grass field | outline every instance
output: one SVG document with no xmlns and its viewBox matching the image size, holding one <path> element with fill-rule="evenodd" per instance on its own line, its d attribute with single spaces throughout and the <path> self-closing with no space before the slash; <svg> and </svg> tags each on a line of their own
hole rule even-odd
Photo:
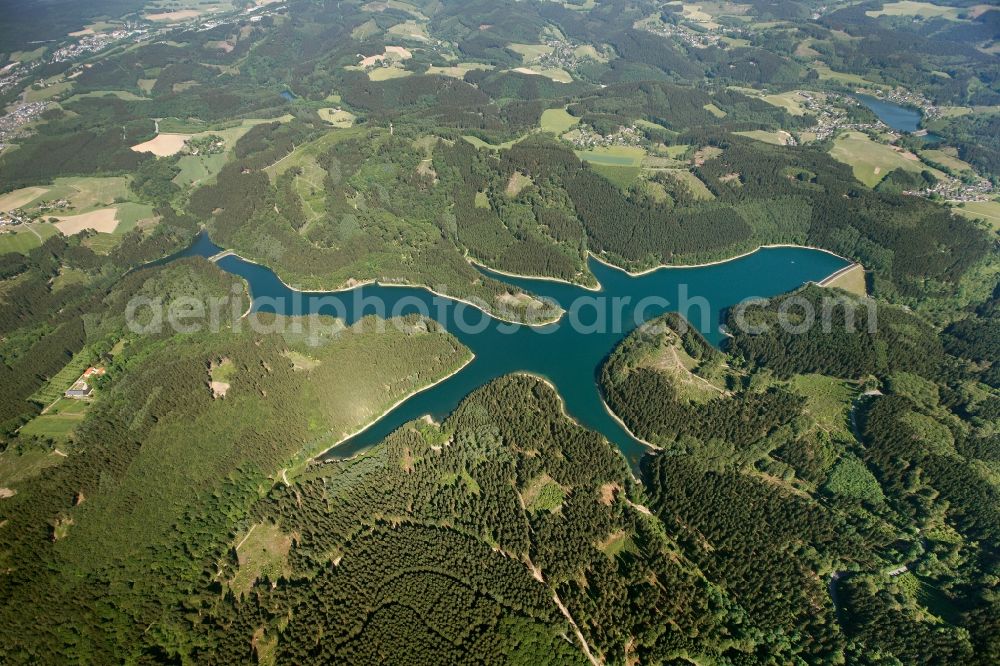
<svg viewBox="0 0 1000 666">
<path fill-rule="evenodd" d="M 669 129 L 660 124 L 642 119 L 637 119 L 634 123 L 638 126 L 657 130 L 665 133 L 670 136 L 674 137 L 678 136 L 678 132 Z"/>
<path fill-rule="evenodd" d="M 15 226 L 13 231 L 0 233 L 0 254 L 12 252 L 26 253 L 32 249 L 41 245 L 44 240 L 58 233 L 57 229 L 49 223 L 31 223 L 33 224 Z"/>
<path fill-rule="evenodd" d="M 405 69 L 394 67 L 378 67 L 368 72 L 369 79 L 376 82 L 389 80 L 411 76 L 413 72 Z"/>
<path fill-rule="evenodd" d="M 73 85 L 73 81 L 61 81 L 59 82 L 50 84 L 43 88 L 36 88 L 33 86 L 26 91 L 24 98 L 26 102 L 37 102 L 51 99 L 70 90 Z"/>
<path fill-rule="evenodd" d="M 0 454 L 0 487 L 16 489 L 17 483 L 32 478 L 46 468 L 59 464 L 63 460 L 62 456 L 41 448 L 33 448 L 26 450 L 22 453 L 18 453 L 13 446 Z"/>
<path fill-rule="evenodd" d="M 9 60 L 13 62 L 29 63 L 39 60 L 45 53 L 47 47 L 43 46 L 31 51 L 16 51 L 10 54 Z"/>
<path fill-rule="evenodd" d="M 858 75 L 834 71 L 824 64 L 817 61 L 811 65 L 812 69 L 816 71 L 821 80 L 832 80 L 851 85 L 868 86 L 871 82 Z"/>
<path fill-rule="evenodd" d="M 87 273 L 82 270 L 75 268 L 66 268 L 64 265 L 56 277 L 52 279 L 52 289 L 54 292 L 75 284 L 83 284 L 88 282 L 90 278 Z"/>
<path fill-rule="evenodd" d="M 523 140 L 529 136 L 529 133 L 512 140 L 499 144 L 491 144 L 473 135 L 463 135 L 463 139 L 474 146 L 479 149 L 488 148 L 486 149 L 497 150 L 508 149 L 515 144 Z"/>
<path fill-rule="evenodd" d="M 784 93 L 765 95 L 760 98 L 773 105 L 785 109 L 790 115 L 801 116 L 805 114 L 805 110 L 802 105 L 804 99 L 800 91 L 790 91 Z"/>
<path fill-rule="evenodd" d="M 90 406 L 88 401 L 64 398 L 60 398 L 45 414 L 36 417 L 22 427 L 20 433 L 27 435 L 49 438 L 58 441 L 67 441 L 75 428 L 83 421 Z"/>
<path fill-rule="evenodd" d="M 117 206 L 117 212 L 116 216 L 118 223 L 114 233 L 120 235 L 125 233 L 135 228 L 140 221 L 147 220 L 154 218 L 155 214 L 152 205 L 127 202 Z"/>
<path fill-rule="evenodd" d="M 345 110 L 333 108 L 321 108 L 317 112 L 321 119 L 337 128 L 348 128 L 353 126 L 355 119 L 355 115 Z"/>
<path fill-rule="evenodd" d="M 823 286 L 831 288 L 839 288 L 859 296 L 867 296 L 867 282 L 864 269 L 860 264 L 855 266 L 834 278 L 828 282 L 824 282 Z"/>
<path fill-rule="evenodd" d="M 736 134 L 748 137 L 760 141 L 774 145 L 787 145 L 789 140 L 792 139 L 791 135 L 787 132 L 783 130 L 772 131 L 756 130 L 748 131 L 734 132 Z"/>
<path fill-rule="evenodd" d="M 373 36 L 381 33 L 381 30 L 374 20 L 369 20 L 364 23 L 354 28 L 351 34 L 353 39 L 361 41 L 368 39 Z"/>
<path fill-rule="evenodd" d="M 533 62 L 543 56 L 552 53 L 553 47 L 543 44 L 516 44 L 509 44 L 507 48 L 519 54 L 525 64 Z"/>
<path fill-rule="evenodd" d="M 317 161 L 317 156 L 324 152 L 336 143 L 347 138 L 360 136 L 363 128 L 352 128 L 325 134 L 314 141 L 297 147 L 292 153 L 278 163 L 264 169 L 272 182 L 282 173 L 294 167 L 300 168 L 302 172 L 295 180 L 295 189 L 305 205 L 305 210 L 308 215 L 307 223 L 321 216 L 326 210 L 325 188 L 323 184 L 326 172 Z"/>
<path fill-rule="evenodd" d="M 510 71 L 514 72 L 529 75 L 543 76 L 557 83 L 571 83 L 573 80 L 572 76 L 564 70 L 559 68 L 544 68 L 518 67 Z"/>
<path fill-rule="evenodd" d="M 710 103 L 711 104 L 705 104 L 703 108 L 708 111 L 714 116 L 718 118 L 722 118 L 726 116 L 726 112 L 721 109 L 714 104 Z"/>
<path fill-rule="evenodd" d="M 713 200 L 715 197 L 702 180 L 701 180 L 693 173 L 686 169 L 664 169 L 668 172 L 687 183 L 692 193 L 697 199 L 706 200 Z"/>
<path fill-rule="evenodd" d="M 995 231 L 1000 231 L 1000 201 L 995 201 L 971 202 L 964 202 L 952 208 L 953 212 L 972 219 L 983 219 L 987 221 Z"/>
<path fill-rule="evenodd" d="M 890 172 L 898 168 L 918 173 L 927 167 L 915 156 L 911 159 L 887 145 L 875 142 L 866 135 L 859 132 L 846 132 L 837 137 L 830 152 L 832 157 L 852 167 L 855 177 L 861 182 L 871 187 L 875 186 Z"/>
<path fill-rule="evenodd" d="M 806 398 L 805 411 L 817 424 L 821 429 L 831 434 L 837 433 L 850 437 L 849 411 L 858 391 L 855 385 L 840 379 L 818 374 L 797 375 L 791 379 L 791 387 Z"/>
<path fill-rule="evenodd" d="M 508 182 L 505 192 L 507 195 L 513 197 L 518 195 L 524 188 L 534 184 L 534 181 L 529 177 L 517 171 L 515 171 Z"/>
<path fill-rule="evenodd" d="M 227 159 L 226 154 L 216 154 L 212 155 L 186 155 L 179 158 L 177 165 L 181 171 L 174 177 L 173 182 L 185 189 L 189 188 L 193 185 L 206 181 L 220 172 Z"/>
<path fill-rule="evenodd" d="M 642 173 L 642 169 L 640 167 L 593 164 L 592 167 L 594 171 L 624 189 L 629 187 L 639 178 Z"/>
<path fill-rule="evenodd" d="M 202 123 L 197 125 L 197 130 L 191 133 L 194 140 L 212 134 L 222 138 L 225 145 L 225 152 L 208 155 L 184 155 L 179 158 L 178 167 L 182 170 L 172 181 L 184 189 L 208 182 L 218 174 L 224 166 L 235 143 L 254 126 L 274 120 L 285 122 L 291 119 L 290 114 L 277 119 L 249 119 L 232 126 L 212 127 Z M 190 124 L 185 125 L 173 119 L 177 124 L 170 129 L 193 129 L 196 125 Z M 161 121 L 161 130 L 163 129 L 165 121 Z"/>
<path fill-rule="evenodd" d="M 388 29 L 387 33 L 406 39 L 415 40 L 421 42 L 429 41 L 429 37 L 424 23 L 411 20 L 394 25 Z"/>
<path fill-rule="evenodd" d="M 63 199 L 67 200 L 69 204 L 69 209 L 60 211 L 59 215 L 68 213 L 73 214 L 84 213 L 111 205 L 118 199 L 125 199 L 129 197 L 128 181 L 127 177 L 69 177 L 65 178 L 57 178 L 43 195 L 32 201 L 32 205 Z"/>
<path fill-rule="evenodd" d="M 595 164 L 609 166 L 640 167 L 647 152 L 642 148 L 635 146 L 613 146 L 609 147 L 601 147 L 585 151 L 575 151 L 577 156 L 582 160 Z"/>
<path fill-rule="evenodd" d="M 683 158 L 690 148 L 690 145 L 686 144 L 679 144 L 677 145 L 666 146 L 666 153 L 668 157 L 675 160 Z"/>
<path fill-rule="evenodd" d="M 93 91 L 85 93 L 76 94 L 66 100 L 62 103 L 69 103 L 88 98 L 99 98 L 108 96 L 112 96 L 125 101 L 145 101 L 149 98 L 139 96 L 131 92 L 114 90 L 106 91 Z"/>
<path fill-rule="evenodd" d="M 563 108 L 558 108 L 554 109 L 547 109 L 541 114 L 540 124 L 542 131 L 552 133 L 557 135 L 561 135 L 580 122 L 580 119 L 570 114 Z"/>
<path fill-rule="evenodd" d="M 492 66 L 481 63 L 460 63 L 450 66 L 432 66 L 428 68 L 427 73 L 462 79 L 468 72 L 476 70 L 485 70 L 492 69 Z"/>
<path fill-rule="evenodd" d="M 881 16 L 908 16 L 924 18 L 944 18 L 952 20 L 958 20 L 961 11 L 959 8 L 932 4 L 925 2 L 919 2 L 911 0 L 902 0 L 897 2 L 884 4 L 880 10 L 865 11 L 866 15 L 873 18 L 877 18 Z"/>
<path fill-rule="evenodd" d="M 966 162 L 958 158 L 955 150 L 951 148 L 946 153 L 945 150 L 931 149 L 919 151 L 920 156 L 926 159 L 944 166 L 950 169 L 956 173 L 960 173 L 964 171 L 974 171 L 973 167 Z"/>
</svg>

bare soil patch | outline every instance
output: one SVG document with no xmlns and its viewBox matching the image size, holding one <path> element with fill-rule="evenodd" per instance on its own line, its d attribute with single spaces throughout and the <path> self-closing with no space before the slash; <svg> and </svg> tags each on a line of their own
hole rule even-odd
<svg viewBox="0 0 1000 666">
<path fill-rule="evenodd" d="M 131 147 L 131 150 L 138 152 L 149 152 L 159 157 L 171 156 L 181 151 L 185 145 L 186 141 L 190 139 L 192 135 L 186 134 L 176 134 L 162 133 L 151 140 Z"/>
<path fill-rule="evenodd" d="M 113 233 L 118 224 L 116 208 L 106 208 L 79 215 L 61 217 L 57 217 L 57 221 L 54 225 L 60 232 L 67 236 L 77 234 L 88 229 L 94 230 L 100 233 Z"/>
<path fill-rule="evenodd" d="M 146 18 L 151 21 L 162 22 L 179 21 L 198 17 L 201 13 L 196 10 L 184 9 L 186 10 L 181 10 L 151 14 L 147 14 Z"/>
</svg>

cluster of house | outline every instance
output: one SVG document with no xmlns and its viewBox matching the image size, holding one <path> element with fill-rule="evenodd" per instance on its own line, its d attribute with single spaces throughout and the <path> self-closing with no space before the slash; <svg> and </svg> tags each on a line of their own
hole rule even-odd
<svg viewBox="0 0 1000 666">
<path fill-rule="evenodd" d="M 70 398 L 84 398 L 89 397 L 92 393 L 94 388 L 92 383 L 93 379 L 104 375 L 106 371 L 103 367 L 93 367 L 89 367 L 80 377 L 65 393 L 65 397 Z"/>
<path fill-rule="evenodd" d="M 0 228 L 19 225 L 30 221 L 32 219 L 27 215 L 23 213 L 18 209 L 6 212 L 0 212 Z"/>
</svg>

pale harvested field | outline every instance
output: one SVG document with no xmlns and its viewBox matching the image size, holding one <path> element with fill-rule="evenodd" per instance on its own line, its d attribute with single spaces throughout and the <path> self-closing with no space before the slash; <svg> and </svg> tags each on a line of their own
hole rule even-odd
<svg viewBox="0 0 1000 666">
<path fill-rule="evenodd" d="M 188 134 L 179 134 L 161 133 L 152 140 L 130 147 L 134 152 L 149 152 L 159 157 L 171 156 L 181 151 L 184 146 L 186 141 L 190 139 L 192 135 Z"/>
<path fill-rule="evenodd" d="M 106 208 L 79 215 L 61 217 L 57 217 L 57 221 L 54 226 L 65 235 L 74 235 L 84 230 L 91 229 L 103 233 L 113 233 L 118 224 L 117 210 L 113 208 Z"/>
<path fill-rule="evenodd" d="M 175 11 L 153 14 L 147 14 L 146 19 L 153 21 L 179 21 L 198 17 L 201 13 L 196 10 L 179 10 Z"/>
<path fill-rule="evenodd" d="M 538 70 L 526 67 L 519 67 L 512 70 L 514 72 L 530 75 L 540 76 L 548 78 L 556 82 L 563 83 L 571 83 L 573 80 L 571 75 L 563 70 L 552 68 Z"/>
<path fill-rule="evenodd" d="M 49 190 L 43 187 L 29 187 L 10 192 L 0 196 L 0 212 L 7 212 L 24 206 L 45 193 Z"/>
<path fill-rule="evenodd" d="M 405 60 L 412 57 L 412 53 L 407 48 L 396 46 L 386 46 L 383 54 L 379 54 L 363 58 L 358 65 L 365 67 L 370 67 L 381 61 L 388 59 L 393 59 L 392 56 L 396 56 L 396 59 Z"/>
</svg>

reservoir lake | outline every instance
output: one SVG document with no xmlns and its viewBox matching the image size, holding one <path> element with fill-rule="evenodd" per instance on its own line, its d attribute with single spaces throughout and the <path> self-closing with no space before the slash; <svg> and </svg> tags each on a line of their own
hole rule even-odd
<svg viewBox="0 0 1000 666">
<path fill-rule="evenodd" d="M 554 385 L 563 400 L 566 412 L 580 423 L 599 432 L 619 448 L 634 469 L 648 448 L 634 438 L 606 408 L 597 381 L 602 363 L 617 345 L 642 323 L 668 311 L 680 312 L 712 343 L 719 346 L 725 337 L 719 326 L 725 310 L 749 298 L 774 296 L 826 278 L 851 262 L 822 250 L 786 246 L 765 248 L 725 262 L 695 267 L 664 267 L 636 276 L 591 258 L 588 266 L 601 285 L 599 291 L 545 279 L 512 276 L 481 269 L 485 275 L 557 303 L 567 312 L 556 322 L 540 326 L 516 325 L 492 317 L 476 307 L 435 294 L 424 288 L 372 284 L 334 292 L 298 292 L 285 285 L 270 269 L 229 254 L 217 259 L 219 267 L 248 281 L 254 310 L 289 315 L 327 314 L 345 319 L 348 325 L 369 314 L 399 316 L 414 313 L 429 315 L 471 350 L 476 357 L 456 374 L 405 400 L 364 429 L 322 454 L 321 459 L 347 459 L 373 446 L 402 425 L 426 415 L 441 421 L 473 390 L 505 374 L 524 372 L 543 377 Z M 177 256 L 215 256 L 222 251 L 203 234 L 190 248 Z"/>
<path fill-rule="evenodd" d="M 913 133 L 919 130 L 923 115 L 918 110 L 889 102 L 872 96 L 856 93 L 855 98 L 867 107 L 884 123 L 896 131 L 907 133 Z M 939 142 L 941 137 L 932 133 L 928 133 L 922 137 L 926 145 Z"/>
</svg>

